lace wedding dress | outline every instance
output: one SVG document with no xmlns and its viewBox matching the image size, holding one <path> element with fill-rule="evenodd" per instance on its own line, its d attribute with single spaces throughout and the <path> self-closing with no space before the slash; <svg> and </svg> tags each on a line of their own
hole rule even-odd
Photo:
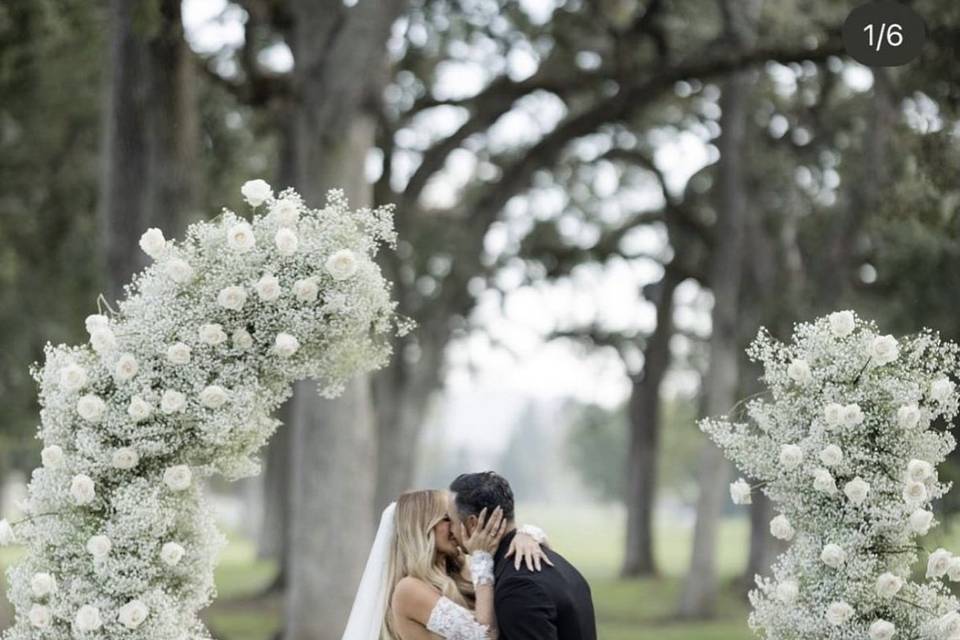
<svg viewBox="0 0 960 640">
<path fill-rule="evenodd" d="M 488 627 L 477 622 L 472 612 L 445 597 L 441 597 L 437 602 L 426 625 L 427 630 L 438 635 L 447 640 L 489 640 Z"/>
</svg>

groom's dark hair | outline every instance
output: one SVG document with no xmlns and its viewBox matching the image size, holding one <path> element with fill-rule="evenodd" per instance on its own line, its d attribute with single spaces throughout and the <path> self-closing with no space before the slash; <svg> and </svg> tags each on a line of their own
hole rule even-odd
<svg viewBox="0 0 960 640">
<path fill-rule="evenodd" d="M 451 484 L 449 489 L 456 494 L 455 500 L 458 511 L 463 518 L 472 515 L 478 516 L 485 507 L 490 514 L 498 506 L 502 508 L 504 518 L 508 521 L 514 520 L 514 497 L 510 486 L 506 479 L 491 470 L 486 472 L 461 474 Z"/>
</svg>

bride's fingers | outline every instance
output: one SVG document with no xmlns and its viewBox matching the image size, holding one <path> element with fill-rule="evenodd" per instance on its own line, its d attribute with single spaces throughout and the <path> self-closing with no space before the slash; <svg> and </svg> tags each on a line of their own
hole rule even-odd
<svg viewBox="0 0 960 640">
<path fill-rule="evenodd" d="M 487 509 L 485 506 L 481 511 L 478 517 L 477 531 L 483 531 L 488 523 L 487 520 Z"/>
<path fill-rule="evenodd" d="M 499 528 L 502 520 L 502 510 L 498 507 L 493 513 L 490 517 L 486 529 L 487 533 L 491 534 L 495 534 Z"/>
</svg>

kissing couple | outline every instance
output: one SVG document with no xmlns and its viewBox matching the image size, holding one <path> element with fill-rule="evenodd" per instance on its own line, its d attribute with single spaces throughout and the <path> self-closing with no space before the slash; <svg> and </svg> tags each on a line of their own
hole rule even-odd
<svg viewBox="0 0 960 640">
<path fill-rule="evenodd" d="M 509 482 L 494 472 L 462 474 L 451 483 L 449 491 L 427 490 L 405 493 L 384 510 L 379 527 L 342 640 L 596 640 L 595 618 L 589 585 L 578 570 L 548 545 L 543 531 L 528 524 L 518 528 L 514 520 L 514 498 Z"/>
</svg>

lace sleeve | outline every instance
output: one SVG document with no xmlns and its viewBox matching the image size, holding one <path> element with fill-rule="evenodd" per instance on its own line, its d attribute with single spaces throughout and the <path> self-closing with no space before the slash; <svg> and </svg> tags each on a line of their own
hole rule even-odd
<svg viewBox="0 0 960 640">
<path fill-rule="evenodd" d="M 438 635 L 447 640 L 489 640 L 488 627 L 477 622 L 470 611 L 445 597 L 441 597 L 432 611 L 426 626 L 427 630 Z"/>
</svg>

